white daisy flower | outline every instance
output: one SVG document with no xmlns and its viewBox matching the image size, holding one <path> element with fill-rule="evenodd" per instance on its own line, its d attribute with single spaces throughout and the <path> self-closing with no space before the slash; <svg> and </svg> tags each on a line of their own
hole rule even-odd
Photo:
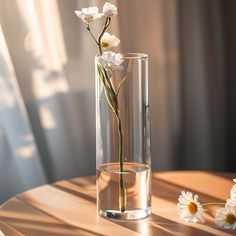
<svg viewBox="0 0 236 236">
<path fill-rule="evenodd" d="M 98 13 L 98 9 L 95 5 L 94 7 L 82 8 L 82 10 L 80 11 L 75 11 L 75 14 L 80 18 L 86 23 L 90 23 L 92 21 L 101 17 L 103 15 L 100 13 Z"/>
<path fill-rule="evenodd" d="M 103 15 L 106 17 L 115 17 L 113 16 L 117 15 L 117 7 L 114 5 L 108 2 L 106 2 L 103 7 Z"/>
<path fill-rule="evenodd" d="M 215 218 L 215 224 L 220 227 L 224 227 L 226 229 L 235 229 L 236 227 L 236 209 L 235 207 L 231 207 L 228 205 L 227 204 L 225 208 L 221 208 L 217 210 Z"/>
<path fill-rule="evenodd" d="M 105 68 L 114 69 L 119 69 L 121 68 L 121 64 L 124 60 L 121 54 L 120 53 L 116 53 L 111 51 L 108 51 L 103 53 L 101 59 L 100 58 L 101 63 Z"/>
<path fill-rule="evenodd" d="M 198 201 L 198 195 L 194 195 L 194 198 L 192 193 L 188 191 L 187 192 L 183 191 L 182 190 L 181 194 L 178 199 L 179 203 L 177 204 L 177 208 L 179 212 L 181 218 L 189 222 L 198 222 L 199 220 L 203 223 L 205 223 L 205 220 L 203 216 L 203 209 L 201 205 Z"/>
<path fill-rule="evenodd" d="M 236 183 L 231 189 L 230 191 L 231 197 L 231 199 L 236 201 Z M 235 182 L 236 182 L 236 179 L 232 180 Z"/>
<path fill-rule="evenodd" d="M 232 208 L 236 210 L 236 200 L 228 199 L 226 203 L 226 206 Z"/>
<path fill-rule="evenodd" d="M 101 41 L 102 45 L 102 47 L 107 48 L 115 47 L 119 45 L 120 41 L 120 39 L 119 39 L 114 35 L 108 34 L 110 33 L 105 32 L 102 37 Z"/>
</svg>

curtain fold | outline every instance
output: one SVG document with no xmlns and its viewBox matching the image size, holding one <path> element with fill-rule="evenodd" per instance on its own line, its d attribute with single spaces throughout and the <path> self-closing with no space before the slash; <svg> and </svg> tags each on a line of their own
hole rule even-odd
<svg viewBox="0 0 236 236">
<path fill-rule="evenodd" d="M 0 137 L 0 187 L 1 191 L 0 202 L 21 191 L 44 183 L 77 176 L 95 174 L 95 102 L 94 59 L 97 49 L 86 30 L 86 26 L 74 15 L 74 10 L 96 5 L 101 9 L 105 1 L 59 0 L 42 1 L 34 0 L 14 0 L 10 1 L 0 0 L 0 22 L 1 26 L 0 37 Z M 235 170 L 230 161 L 235 153 L 234 96 L 235 88 L 234 51 L 234 42 L 235 30 L 229 26 L 233 20 L 236 7 L 233 1 L 207 0 L 158 0 L 140 1 L 130 0 L 128 1 L 110 1 L 118 6 L 118 15 L 112 22 L 111 31 L 121 39 L 121 44 L 116 51 L 127 52 L 141 52 L 149 54 L 149 68 L 152 146 L 152 164 L 154 170 L 193 169 L 218 170 Z M 91 28 L 97 36 L 103 22 L 99 20 Z"/>
<path fill-rule="evenodd" d="M 0 144 L 1 142 L 0 169 L 1 177 L 0 188 L 6 191 L 1 191 L 0 201 L 6 198 L 9 194 L 6 189 L 14 194 L 32 187 L 46 183 L 45 173 L 41 161 L 32 131 L 27 112 L 17 83 L 16 78 L 5 40 L 1 27 L 0 28 L 0 106 L 0 123 L 1 129 Z"/>
<path fill-rule="evenodd" d="M 183 119 L 183 128 L 184 132 L 183 149 L 184 151 L 181 166 L 185 163 L 187 168 L 223 170 L 226 168 L 226 161 L 227 156 L 226 147 L 226 83 L 224 63 L 224 46 L 222 30 L 222 14 L 219 1 L 196 1 L 192 0 L 188 1 L 182 0 L 179 5 L 179 32 L 180 52 L 182 89 Z"/>
</svg>

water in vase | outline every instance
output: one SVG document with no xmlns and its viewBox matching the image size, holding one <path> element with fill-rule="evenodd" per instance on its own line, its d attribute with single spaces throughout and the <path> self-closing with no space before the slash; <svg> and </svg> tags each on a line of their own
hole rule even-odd
<svg viewBox="0 0 236 236">
<path fill-rule="evenodd" d="M 148 216 L 151 212 L 150 206 L 151 202 L 150 184 L 151 172 L 150 167 L 144 164 L 138 163 L 124 163 L 123 168 L 124 171 L 122 172 L 125 191 L 125 212 L 122 213 L 119 208 L 119 190 L 120 176 L 121 174 L 119 170 L 120 168 L 119 163 L 110 163 L 108 164 L 101 165 L 99 169 L 97 169 L 97 199 L 99 208 L 98 213 L 102 216 L 113 218 L 122 219 L 129 219 L 142 218 Z"/>
</svg>

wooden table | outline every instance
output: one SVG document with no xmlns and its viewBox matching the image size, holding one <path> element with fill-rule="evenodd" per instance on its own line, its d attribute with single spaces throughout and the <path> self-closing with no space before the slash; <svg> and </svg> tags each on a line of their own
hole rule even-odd
<svg viewBox="0 0 236 236">
<path fill-rule="evenodd" d="M 229 196 L 229 191 L 233 184 L 232 180 L 236 175 L 223 173 L 199 172 L 187 171 L 189 172 L 165 172 L 153 174 L 152 191 L 152 215 L 145 219 L 133 221 L 129 221 L 107 220 L 96 215 L 96 188 L 94 176 L 74 179 L 65 181 L 60 181 L 53 184 L 42 186 L 23 193 L 11 199 L 2 205 L 0 209 L 0 236 L 4 235 L 9 236 L 54 236 L 113 235 L 130 235 L 193 235 L 197 236 L 206 235 L 236 235 L 236 230 L 232 231 L 228 231 L 218 228 L 214 224 L 214 215 L 216 208 L 212 208 L 210 212 L 205 214 L 206 218 L 206 224 L 185 222 L 179 218 L 176 208 L 177 200 L 181 190 L 186 189 L 198 194 L 201 202 L 218 202 L 225 201 Z"/>
</svg>

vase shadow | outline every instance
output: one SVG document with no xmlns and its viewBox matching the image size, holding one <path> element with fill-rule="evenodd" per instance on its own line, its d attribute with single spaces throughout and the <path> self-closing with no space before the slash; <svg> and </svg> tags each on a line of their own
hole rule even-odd
<svg viewBox="0 0 236 236">
<path fill-rule="evenodd" d="M 141 233 L 143 235 L 153 236 L 157 235 L 161 236 L 162 235 L 166 236 L 167 235 L 178 235 L 176 234 L 185 235 L 196 235 L 200 236 L 213 235 L 207 231 L 190 226 L 182 224 L 180 224 L 177 222 L 170 220 L 158 215 L 152 213 L 150 216 L 144 219 L 140 220 L 125 221 L 119 220 L 114 220 L 106 219 L 114 223 L 131 230 L 137 233 Z"/>
</svg>

